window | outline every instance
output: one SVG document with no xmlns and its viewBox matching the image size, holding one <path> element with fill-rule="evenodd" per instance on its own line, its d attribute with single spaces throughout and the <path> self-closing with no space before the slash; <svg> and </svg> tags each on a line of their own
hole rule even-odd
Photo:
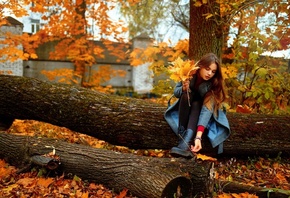
<svg viewBox="0 0 290 198">
<path fill-rule="evenodd" d="M 40 29 L 40 24 L 32 23 L 31 26 L 31 33 L 35 33 L 39 31 Z"/>
</svg>

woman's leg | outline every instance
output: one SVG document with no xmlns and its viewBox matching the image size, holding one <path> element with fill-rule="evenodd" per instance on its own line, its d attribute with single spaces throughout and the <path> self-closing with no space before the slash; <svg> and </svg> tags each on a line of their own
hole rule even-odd
<svg viewBox="0 0 290 198">
<path fill-rule="evenodd" d="M 188 94 L 184 92 L 179 100 L 179 133 L 184 131 L 187 128 L 189 116 L 190 115 L 191 107 L 189 106 L 188 99 Z"/>
<path fill-rule="evenodd" d="M 170 150 L 171 155 L 175 156 L 192 157 L 192 152 L 190 151 L 190 147 L 189 143 L 193 136 L 193 130 L 187 128 L 188 122 L 189 124 L 189 119 L 192 106 L 189 106 L 188 96 L 187 93 L 183 93 L 181 97 L 179 103 L 180 101 L 179 108 L 179 128 L 178 130 L 179 142 L 178 146 L 174 147 Z"/>
<path fill-rule="evenodd" d="M 193 101 L 191 105 L 191 108 L 188 120 L 187 129 L 191 129 L 192 130 L 196 133 L 197 126 L 200 113 L 202 105 L 202 101 Z"/>
</svg>

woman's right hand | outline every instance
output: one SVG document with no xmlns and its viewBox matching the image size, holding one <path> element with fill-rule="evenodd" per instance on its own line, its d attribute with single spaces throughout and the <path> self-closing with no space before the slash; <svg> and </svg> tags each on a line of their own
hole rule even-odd
<svg viewBox="0 0 290 198">
<path fill-rule="evenodd" d="M 186 79 L 186 80 L 182 82 L 182 90 L 184 91 L 188 90 L 189 86 L 189 81 L 190 83 L 189 79 Z"/>
</svg>

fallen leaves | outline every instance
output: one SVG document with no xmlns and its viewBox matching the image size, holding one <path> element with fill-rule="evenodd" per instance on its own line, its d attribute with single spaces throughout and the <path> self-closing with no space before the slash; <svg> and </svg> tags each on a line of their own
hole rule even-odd
<svg viewBox="0 0 290 198">
<path fill-rule="evenodd" d="M 38 182 L 37 180 L 37 185 L 40 186 L 45 187 L 43 188 L 48 188 L 54 181 L 54 179 L 52 178 L 39 178 Z"/>
<path fill-rule="evenodd" d="M 234 193 L 230 194 L 224 193 L 220 195 L 217 196 L 217 198 L 258 198 L 258 196 L 251 194 L 250 194 L 246 192 L 247 193 L 238 193 L 240 194 Z"/>
<path fill-rule="evenodd" d="M 76 176 L 71 179 L 60 177 L 56 177 L 52 178 L 38 172 L 33 171 L 26 173 L 16 174 L 17 169 L 0 159 L 0 197 L 30 197 L 40 195 L 43 197 L 76 197 L 84 198 L 93 197 L 124 198 L 128 197 L 128 190 L 125 189 L 118 194 L 106 188 L 102 185 L 94 183 L 86 183 Z M 256 158 L 245 160 L 238 160 L 234 158 L 228 159 L 218 159 L 198 153 L 195 158 L 198 160 L 210 160 L 215 164 L 214 169 L 214 176 L 215 180 L 233 181 L 253 186 L 277 189 L 289 192 L 290 188 L 290 163 L 286 159 L 282 162 L 282 158 L 278 156 L 274 159 Z M 62 139 L 72 143 L 84 144 L 97 148 L 103 148 L 125 153 L 132 153 L 136 155 L 141 155 L 155 157 L 169 157 L 168 151 L 159 149 L 141 150 L 132 150 L 122 146 L 111 145 L 105 142 L 89 136 L 71 131 L 63 127 L 58 127 L 50 124 L 37 121 L 27 120 L 16 120 L 7 132 L 22 135 L 27 135 L 54 138 Z M 220 192 L 215 198 L 242 198 L 246 197 L 253 198 L 258 197 L 249 193 L 229 194 Z M 53 155 L 53 147 L 52 152 Z"/>
<path fill-rule="evenodd" d="M 260 187 L 271 188 L 275 188 L 285 190 L 290 190 L 290 164 L 286 158 L 283 162 L 279 157 L 272 159 L 271 158 L 267 159 L 260 157 L 256 159 L 241 160 L 231 159 L 222 163 L 221 162 L 217 165 L 216 169 L 217 173 L 215 178 L 227 181 L 237 181 L 249 185 Z"/>
<path fill-rule="evenodd" d="M 0 160 L 0 165 L 3 169 L 7 169 L 9 171 L 2 171 L 0 175 L 0 197 L 17 197 L 21 198 L 28 197 L 67 197 L 84 198 L 95 197 L 110 198 L 114 197 L 119 198 L 127 198 L 127 189 L 125 189 L 118 194 L 113 192 L 102 185 L 94 183 L 89 184 L 81 180 L 79 177 L 75 176 L 72 179 L 64 178 L 64 176 L 56 177 L 38 177 L 37 172 L 33 171 L 27 173 L 15 174 L 16 169 L 8 164 L 4 160 Z M 10 172 L 14 169 L 13 173 Z"/>
<path fill-rule="evenodd" d="M 6 177 L 8 175 L 14 173 L 12 172 L 16 172 L 16 168 L 12 166 L 9 166 L 8 163 L 7 165 L 5 161 L 1 160 L 0 161 L 0 179 L 2 179 Z"/>
</svg>

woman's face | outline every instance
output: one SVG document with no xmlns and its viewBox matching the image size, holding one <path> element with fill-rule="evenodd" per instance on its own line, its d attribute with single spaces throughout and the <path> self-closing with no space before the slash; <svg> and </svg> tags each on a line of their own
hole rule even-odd
<svg viewBox="0 0 290 198">
<path fill-rule="evenodd" d="M 201 66 L 200 71 L 199 73 L 202 79 L 206 80 L 206 81 L 211 79 L 215 74 L 217 70 L 217 66 L 216 63 L 213 63 L 207 67 L 202 67 Z"/>
</svg>

